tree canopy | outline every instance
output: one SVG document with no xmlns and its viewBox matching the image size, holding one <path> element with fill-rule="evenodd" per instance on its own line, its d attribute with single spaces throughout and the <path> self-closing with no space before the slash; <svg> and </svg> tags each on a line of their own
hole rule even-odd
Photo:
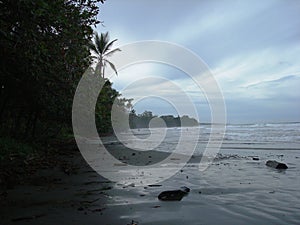
<svg viewBox="0 0 300 225">
<path fill-rule="evenodd" d="M 111 49 L 113 45 L 117 40 L 117 39 L 110 41 L 109 34 L 109 32 L 101 33 L 100 37 L 96 31 L 94 37 L 94 39 L 93 43 L 91 40 L 90 45 L 90 49 L 98 56 L 96 57 L 97 63 L 96 68 L 96 72 L 99 72 L 102 76 L 104 79 L 105 72 L 105 68 L 108 63 L 117 75 L 117 71 L 113 63 L 109 61 L 108 57 L 118 51 L 122 50 L 118 48 L 114 49 Z"/>
<path fill-rule="evenodd" d="M 98 3 L 104 0 L 5 0 L 0 2 L 1 9 L 0 22 L 0 46 L 1 50 L 0 89 L 0 134 L 23 139 L 31 139 L 35 138 L 46 139 L 56 135 L 66 127 L 71 130 L 71 113 L 73 96 L 78 82 L 84 72 L 92 62 L 90 47 L 93 34 L 93 27 L 100 23 L 97 19 L 99 11 Z M 104 95 L 112 101 L 118 95 L 117 91 L 112 89 L 111 83 L 107 83 Z M 107 123 L 102 120 L 102 124 Z M 98 112 L 99 116 L 102 109 Z"/>
<path fill-rule="evenodd" d="M 141 114 L 136 114 L 134 110 L 132 110 L 129 116 L 129 120 L 130 128 L 134 129 L 135 128 L 149 128 L 149 124 L 152 119 L 158 118 L 162 119 L 167 127 L 183 127 L 198 126 L 199 122 L 197 120 L 186 115 L 180 117 L 180 116 L 175 117 L 172 115 L 165 115 L 159 116 L 159 117 L 155 115 L 150 111 L 145 111 Z M 162 126 L 162 124 L 160 123 L 155 123 L 155 119 L 153 125 L 151 126 L 158 127 Z"/>
</svg>

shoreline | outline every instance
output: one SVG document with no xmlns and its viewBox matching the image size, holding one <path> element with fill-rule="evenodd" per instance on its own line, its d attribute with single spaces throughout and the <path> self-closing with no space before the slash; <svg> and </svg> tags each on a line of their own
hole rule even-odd
<svg viewBox="0 0 300 225">
<path fill-rule="evenodd" d="M 0 191 L 1 204 L 0 221 L 5 224 L 93 224 L 103 223 L 124 225 L 131 224 L 133 220 L 140 225 L 149 224 L 161 225 L 166 224 L 179 225 L 184 223 L 195 224 L 263 224 L 270 225 L 275 223 L 284 224 L 296 224 L 300 217 L 297 213 L 300 208 L 300 194 L 298 190 L 297 175 L 300 171 L 299 166 L 300 160 L 298 151 L 286 151 L 279 155 L 277 150 L 251 151 L 244 149 L 236 149 L 226 150 L 219 155 L 208 169 L 203 172 L 198 171 L 198 161 L 201 157 L 193 157 L 180 171 L 170 178 L 153 186 L 142 186 L 122 185 L 109 181 L 98 174 L 89 167 L 82 157 L 78 149 L 68 147 L 66 152 L 62 146 L 55 152 L 59 154 L 52 159 L 52 167 L 41 169 L 30 175 L 30 179 L 25 182 Z M 167 157 L 170 153 L 164 152 L 148 151 L 143 153 L 138 160 L 138 152 L 124 147 L 117 142 L 111 142 L 108 147 L 116 158 L 132 163 L 143 160 L 144 165 L 148 160 L 155 161 Z M 158 200 L 158 196 L 162 191 L 175 190 L 184 185 L 192 190 L 180 202 L 165 202 Z M 290 168 L 285 171 L 278 171 L 265 165 L 266 159 L 273 159 L 285 161 Z M 258 157 L 258 161 L 253 161 L 252 156 Z"/>
</svg>

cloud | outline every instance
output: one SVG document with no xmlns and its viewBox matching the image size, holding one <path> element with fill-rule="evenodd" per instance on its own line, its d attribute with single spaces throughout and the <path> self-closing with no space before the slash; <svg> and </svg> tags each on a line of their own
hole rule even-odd
<svg viewBox="0 0 300 225">
<path fill-rule="evenodd" d="M 209 36 L 217 33 L 221 34 L 228 30 L 237 29 L 237 27 L 241 28 L 245 22 L 252 19 L 258 14 L 263 12 L 273 4 L 276 2 L 269 1 L 261 2 L 258 4 L 254 2 L 251 2 L 251 7 L 247 7 L 249 4 L 249 2 L 243 1 L 236 2 L 234 3 L 226 1 L 218 2 L 210 1 L 212 2 L 205 2 L 205 1 L 200 4 L 196 4 L 194 10 L 190 14 L 186 15 L 185 19 L 178 24 L 169 34 L 168 39 L 175 40 L 181 43 L 185 43 L 197 39 L 202 36 Z"/>
<path fill-rule="evenodd" d="M 201 1 L 131 1 L 117 1 L 107 2 L 103 8 L 103 17 L 112 38 L 118 38 L 120 44 L 136 41 L 154 39 L 174 42 L 183 45 L 203 58 L 209 66 L 224 94 L 228 110 L 228 118 L 236 120 L 262 120 L 275 119 L 300 120 L 299 105 L 300 50 L 299 38 L 300 34 L 300 5 L 297 1 L 291 0 L 282 1 L 278 0 L 266 1 Z M 202 89 L 196 85 L 184 72 L 166 65 L 154 65 L 150 63 L 143 63 L 125 69 L 120 72 L 118 77 L 113 78 L 114 87 L 121 91 L 130 83 L 150 76 L 161 77 L 172 81 L 200 107 L 206 105 L 206 100 Z M 174 97 L 185 103 L 165 82 L 144 82 L 124 92 L 125 97 L 131 97 L 146 93 L 158 93 L 169 98 Z M 165 105 L 152 99 L 154 110 L 167 112 Z M 210 87 L 209 78 L 201 81 L 201 86 Z M 149 107 L 151 100 L 139 106 Z M 182 57 L 176 53 L 166 57 Z M 162 48 L 159 55 L 165 55 Z M 189 66 L 190 62 L 182 62 Z M 191 71 L 196 67 L 190 66 Z"/>
<path fill-rule="evenodd" d="M 275 100 L 276 102 L 281 101 L 285 101 L 294 100 L 296 101 L 300 99 L 300 94 L 299 90 L 300 82 L 300 76 L 290 75 L 289 76 L 285 76 L 278 79 L 271 80 L 259 82 L 259 83 L 249 85 L 246 87 L 249 92 L 253 93 L 253 97 L 258 98 Z M 256 97 L 255 93 L 259 93 Z"/>
<path fill-rule="evenodd" d="M 252 85 L 267 81 L 280 79 L 280 78 L 291 75 L 300 75 L 300 66 L 298 62 L 300 61 L 300 45 L 292 48 L 287 48 L 283 49 L 279 48 L 265 49 L 258 51 L 254 51 L 251 53 L 243 53 L 230 58 L 228 58 L 221 62 L 216 68 L 212 69 L 213 73 L 220 84 L 227 98 L 253 97 L 253 95 L 263 97 L 270 86 L 257 86 L 255 90 L 248 88 Z"/>
</svg>

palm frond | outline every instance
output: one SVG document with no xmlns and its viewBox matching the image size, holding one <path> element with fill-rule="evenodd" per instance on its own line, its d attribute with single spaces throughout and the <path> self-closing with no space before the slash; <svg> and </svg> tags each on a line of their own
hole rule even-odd
<svg viewBox="0 0 300 225">
<path fill-rule="evenodd" d="M 101 46 L 103 46 L 102 39 L 96 32 L 95 36 L 95 40 L 93 41 L 95 41 L 95 45 L 97 49 L 98 53 L 99 55 L 99 53 L 102 54 L 103 47 Z"/>
<path fill-rule="evenodd" d="M 118 75 L 117 70 L 114 64 L 109 61 L 105 59 L 104 61 L 107 62 L 114 71 L 116 74 L 117 75 Z"/>
<path fill-rule="evenodd" d="M 109 39 L 109 34 L 108 32 L 102 33 L 100 35 L 96 32 L 95 31 L 94 38 L 94 42 L 89 42 L 89 47 L 97 56 L 98 61 L 96 65 L 95 72 L 98 73 L 102 74 L 102 75 L 104 79 L 104 73 L 106 65 L 107 63 L 112 68 L 117 75 L 118 75 L 117 70 L 114 64 L 107 60 L 106 57 L 108 57 L 118 51 L 122 50 L 118 48 L 111 50 L 111 49 L 113 45 L 117 40 L 118 39 L 115 39 L 111 41 Z M 97 57 L 93 56 L 91 57 L 94 59 Z"/>
<path fill-rule="evenodd" d="M 115 48 L 117 49 L 114 49 L 104 54 L 104 56 L 110 56 L 114 54 L 115 52 L 120 51 L 122 50 L 119 48 Z"/>
<path fill-rule="evenodd" d="M 95 56 L 91 56 L 90 55 L 91 59 L 95 60 L 99 58 Z"/>
<path fill-rule="evenodd" d="M 105 53 L 105 49 L 107 44 L 109 41 L 109 33 L 107 32 L 105 33 L 101 33 L 99 45 L 99 49 L 101 54 L 104 54 Z"/>
<path fill-rule="evenodd" d="M 118 39 L 114 39 L 114 40 L 106 44 L 104 48 L 103 53 L 104 53 L 110 50 L 110 49 L 115 41 L 119 40 Z"/>
<path fill-rule="evenodd" d="M 95 45 L 91 40 L 88 45 L 89 49 L 93 51 L 95 54 L 99 54 L 99 53 L 96 46 Z"/>
</svg>

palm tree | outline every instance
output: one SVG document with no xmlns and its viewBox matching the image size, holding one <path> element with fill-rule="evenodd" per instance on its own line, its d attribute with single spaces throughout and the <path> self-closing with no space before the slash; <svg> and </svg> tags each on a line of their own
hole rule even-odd
<svg viewBox="0 0 300 225">
<path fill-rule="evenodd" d="M 104 33 L 103 33 L 99 36 L 97 32 L 95 32 L 94 41 L 93 43 L 92 40 L 90 44 L 90 48 L 97 56 L 98 62 L 96 68 L 96 73 L 98 70 L 104 79 L 104 73 L 106 65 L 107 63 L 114 70 L 117 75 L 117 71 L 113 63 L 108 60 L 107 57 L 111 56 L 113 54 L 118 51 L 122 50 L 118 48 L 111 50 L 113 43 L 118 40 L 116 39 L 110 41 L 108 32 Z"/>
</svg>

